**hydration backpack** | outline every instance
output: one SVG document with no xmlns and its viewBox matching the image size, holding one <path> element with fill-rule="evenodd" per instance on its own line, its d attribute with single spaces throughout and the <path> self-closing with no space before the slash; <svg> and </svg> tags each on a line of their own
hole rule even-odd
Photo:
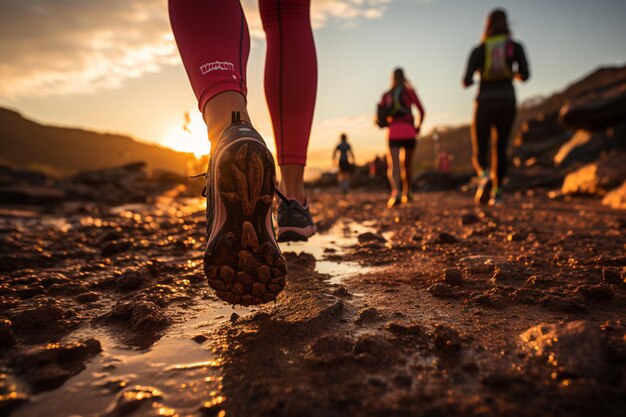
<svg viewBox="0 0 626 417">
<path fill-rule="evenodd" d="M 405 89 L 403 86 L 398 88 L 392 89 L 387 93 L 391 98 L 391 103 L 386 103 L 384 99 L 377 107 L 377 119 L 376 124 L 381 128 L 389 126 L 388 117 L 393 117 L 391 118 L 399 117 L 411 114 L 411 109 L 405 105 L 406 101 L 404 97 Z"/>
<path fill-rule="evenodd" d="M 514 52 L 512 43 L 506 35 L 501 35 L 487 38 L 484 43 L 485 53 L 485 60 L 481 76 L 482 79 L 488 81 L 500 81 L 512 79 L 511 63 L 513 59 Z"/>
</svg>

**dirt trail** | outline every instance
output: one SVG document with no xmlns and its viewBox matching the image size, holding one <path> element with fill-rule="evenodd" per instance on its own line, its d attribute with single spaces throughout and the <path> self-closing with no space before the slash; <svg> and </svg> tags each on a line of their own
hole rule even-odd
<svg viewBox="0 0 626 417">
<path fill-rule="evenodd" d="M 17 259 L 3 258 L 2 302 L 0 316 L 9 320 L 0 330 L 5 378 L 0 381 L 0 393 L 5 413 L 11 403 L 24 402 L 13 409 L 18 417 L 39 406 L 56 404 L 60 416 L 63 403 L 85 394 L 85 406 L 72 409 L 75 415 L 99 415 L 358 416 L 622 415 L 626 405 L 626 307 L 624 215 L 587 200 L 549 200 L 543 195 L 511 196 L 504 208 L 478 210 L 471 206 L 471 195 L 459 192 L 417 194 L 415 202 L 385 211 L 383 193 L 354 193 L 344 198 L 336 194 L 314 194 L 312 207 L 322 233 L 316 246 L 283 245 L 289 269 L 288 287 L 275 304 L 232 313 L 208 291 L 199 268 L 204 226 L 200 205 L 175 200 L 150 208 L 64 210 L 53 227 L 25 227 L 29 218 L 8 217 L 3 226 L 3 255 L 10 245 Z M 68 239 L 78 242 L 63 258 Z M 19 262 L 31 266 L 36 258 L 39 268 L 26 271 Z M 349 274 L 336 274 L 343 262 Z M 44 346 L 54 340 L 62 342 L 55 348 Z"/>
</svg>

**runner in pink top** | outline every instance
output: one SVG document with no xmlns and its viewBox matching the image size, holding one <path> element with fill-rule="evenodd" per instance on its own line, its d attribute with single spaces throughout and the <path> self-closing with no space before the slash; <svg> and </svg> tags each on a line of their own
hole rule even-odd
<svg viewBox="0 0 626 417">
<path fill-rule="evenodd" d="M 392 190 L 387 206 L 392 207 L 402 202 L 406 203 L 412 199 L 411 188 L 413 156 L 417 137 L 424 121 L 425 111 L 416 93 L 406 78 L 401 68 L 395 68 L 393 75 L 391 89 L 383 95 L 379 107 L 387 109 L 386 123 L 388 127 L 388 136 L 389 152 L 387 157 L 388 161 L 388 176 Z M 416 126 L 412 109 L 415 105 L 420 115 L 420 123 Z M 404 154 L 401 163 L 400 150 L 404 148 Z"/>
</svg>

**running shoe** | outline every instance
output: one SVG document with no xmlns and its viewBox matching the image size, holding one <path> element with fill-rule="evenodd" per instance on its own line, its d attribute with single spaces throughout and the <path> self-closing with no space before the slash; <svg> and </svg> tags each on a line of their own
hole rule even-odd
<svg viewBox="0 0 626 417">
<path fill-rule="evenodd" d="M 492 182 L 488 174 L 485 170 L 481 176 L 477 191 L 475 197 L 475 204 L 487 204 L 489 200 L 492 186 Z"/>
<path fill-rule="evenodd" d="M 488 204 L 488 205 L 493 207 L 496 206 L 501 206 L 503 202 L 502 192 L 501 188 L 497 188 L 499 189 L 493 189 L 490 194 L 490 198 Z"/>
<path fill-rule="evenodd" d="M 413 199 L 412 193 L 408 193 L 403 195 L 402 194 L 401 202 L 404 204 L 411 202 Z"/>
<path fill-rule="evenodd" d="M 395 206 L 400 205 L 402 201 L 401 202 L 401 197 L 396 195 L 391 195 L 387 203 L 387 208 L 391 208 Z"/>
<path fill-rule="evenodd" d="M 278 232 L 278 242 L 299 241 L 307 241 L 309 237 L 316 233 L 317 229 L 309 210 L 308 204 L 302 205 L 296 200 L 286 198 L 279 193 L 278 194 L 281 199 L 278 208 L 277 218 Z"/>
<path fill-rule="evenodd" d="M 206 180 L 208 237 L 204 260 L 204 270 L 209 284 L 219 298 L 234 305 L 255 305 L 273 301 L 285 286 L 286 264 L 276 241 L 271 216 L 271 208 L 274 196 L 276 180 L 274 160 L 261 137 L 251 125 L 240 120 L 239 113 L 233 112 L 232 124 L 221 134 L 211 155 Z"/>
</svg>

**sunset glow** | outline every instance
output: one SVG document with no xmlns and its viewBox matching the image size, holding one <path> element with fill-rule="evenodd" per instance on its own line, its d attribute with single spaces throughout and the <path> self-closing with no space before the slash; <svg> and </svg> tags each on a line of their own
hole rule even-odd
<svg viewBox="0 0 626 417">
<path fill-rule="evenodd" d="M 180 125 L 171 127 L 165 134 L 161 144 L 178 151 L 193 153 L 197 158 L 203 155 L 209 155 L 211 146 L 208 138 L 207 129 L 200 113 L 196 111 L 190 111 L 185 113 L 181 119 Z"/>
</svg>

